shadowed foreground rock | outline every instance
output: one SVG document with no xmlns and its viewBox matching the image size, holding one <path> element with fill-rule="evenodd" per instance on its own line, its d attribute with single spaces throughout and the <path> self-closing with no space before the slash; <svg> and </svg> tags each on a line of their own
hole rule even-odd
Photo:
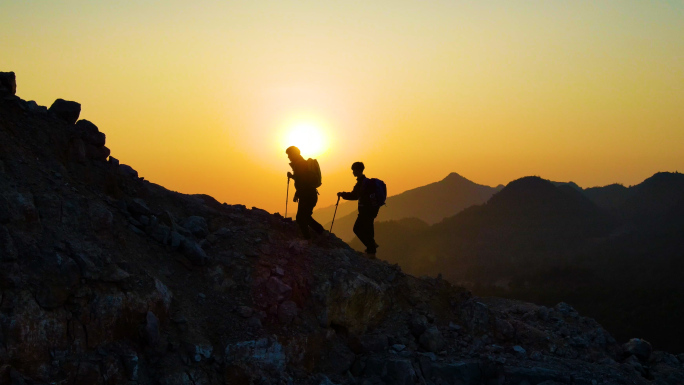
<svg viewBox="0 0 684 385">
<path fill-rule="evenodd" d="M 105 136 L 90 122 L 47 113 L 27 102 L 11 98 L 0 102 L 0 384 L 387 384 L 684 384 L 684 367 L 675 355 L 651 350 L 644 340 L 631 341 L 623 348 L 594 320 L 583 317 L 565 303 L 552 308 L 495 298 L 481 299 L 440 279 L 407 277 L 397 266 L 365 259 L 334 236 L 320 239 L 310 246 L 297 241 L 297 228 L 289 219 L 254 208 L 220 203 L 206 195 L 182 195 L 141 179 L 133 169 L 110 157 L 87 156 L 84 147 L 104 148 Z"/>
</svg>

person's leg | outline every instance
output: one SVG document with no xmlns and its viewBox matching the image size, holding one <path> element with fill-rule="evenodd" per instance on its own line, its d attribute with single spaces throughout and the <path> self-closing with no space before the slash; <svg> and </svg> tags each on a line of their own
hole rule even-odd
<svg viewBox="0 0 684 385">
<path fill-rule="evenodd" d="M 325 228 L 312 217 L 313 210 L 315 207 L 317 203 L 318 198 L 318 194 L 317 193 L 312 196 L 311 203 L 311 209 L 308 216 L 308 225 L 318 234 L 322 234 Z"/>
<path fill-rule="evenodd" d="M 367 247 L 368 251 L 371 255 L 376 253 L 377 244 L 374 238 L 374 220 L 378 214 L 379 208 L 371 208 L 368 213 L 367 234 L 367 240 L 369 245 L 372 245 Z"/>
<path fill-rule="evenodd" d="M 366 251 L 370 253 L 375 253 L 375 244 L 373 240 L 373 218 L 368 212 L 364 211 L 359 211 L 359 213 L 353 229 L 355 233 L 359 239 L 364 245 L 366 247 Z"/>
<path fill-rule="evenodd" d="M 306 196 L 300 196 L 299 200 L 297 213 L 296 217 L 296 221 L 301 231 L 303 238 L 309 240 L 311 237 L 309 230 L 309 223 L 314 206 L 311 204 L 311 200 Z"/>
</svg>

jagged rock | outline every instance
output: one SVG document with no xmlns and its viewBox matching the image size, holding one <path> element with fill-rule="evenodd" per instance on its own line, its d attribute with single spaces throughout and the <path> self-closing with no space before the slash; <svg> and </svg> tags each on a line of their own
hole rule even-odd
<svg viewBox="0 0 684 385">
<path fill-rule="evenodd" d="M 182 224 L 182 227 L 186 229 L 195 236 L 199 238 L 203 238 L 207 236 L 209 232 L 208 231 L 208 226 L 205 218 L 198 216 L 192 216 L 187 218 Z"/>
<path fill-rule="evenodd" d="M 333 323 L 345 327 L 351 332 L 361 334 L 370 326 L 374 325 L 387 309 L 390 301 L 387 297 L 387 293 L 382 285 L 361 274 L 338 271 L 331 285 L 327 289 L 325 293 L 318 294 L 326 300 L 326 315 L 325 324 Z"/>
<path fill-rule="evenodd" d="M 149 346 L 153 346 L 158 345 L 160 338 L 160 329 L 159 320 L 156 315 L 152 311 L 148 311 L 146 315 L 146 323 L 144 331 L 145 340 Z"/>
<path fill-rule="evenodd" d="M 508 340 L 512 339 L 515 335 L 515 329 L 509 322 L 505 320 L 500 318 L 496 318 L 495 323 L 495 331 L 496 337 L 502 340 Z"/>
<path fill-rule="evenodd" d="M 47 107 L 39 105 L 34 101 L 29 101 L 25 103 L 26 109 L 26 110 L 31 113 L 44 115 L 48 113 L 48 111 Z"/>
<path fill-rule="evenodd" d="M 397 352 L 399 352 L 403 351 L 406 347 L 406 345 L 400 344 L 393 344 L 391 347 L 391 349 Z"/>
<path fill-rule="evenodd" d="M 104 268 L 100 276 L 100 279 L 105 282 L 111 282 L 113 283 L 120 282 L 130 277 L 130 274 L 125 271 L 119 267 L 115 264 L 111 264 Z"/>
<path fill-rule="evenodd" d="M 151 237 L 159 243 L 166 244 L 170 237 L 171 230 L 170 227 L 163 224 L 156 224 L 156 226 L 149 226 L 146 230 Z"/>
<path fill-rule="evenodd" d="M 644 367 L 636 356 L 632 355 L 630 355 L 624 362 L 624 364 L 629 366 L 635 370 L 640 374 L 643 375 L 641 376 L 646 375 L 646 371 Z"/>
<path fill-rule="evenodd" d="M 425 349 L 430 352 L 439 352 L 445 347 L 444 338 L 439 330 L 435 325 L 430 325 L 420 337 L 419 340 L 420 345 Z"/>
<path fill-rule="evenodd" d="M 106 135 L 99 131 L 98 127 L 94 124 L 87 120 L 82 119 L 76 122 L 75 126 L 84 142 L 88 144 L 92 145 L 98 148 L 104 146 L 106 142 Z"/>
<path fill-rule="evenodd" d="M 169 246 L 170 246 L 172 250 L 176 250 L 181 247 L 184 241 L 185 243 L 185 238 L 177 232 L 172 230 L 169 236 Z"/>
<path fill-rule="evenodd" d="M 91 144 L 86 144 L 85 149 L 86 157 L 89 159 L 102 161 L 106 161 L 109 156 L 111 152 L 106 146 L 98 147 Z"/>
<path fill-rule="evenodd" d="M 564 302 L 561 302 L 554 306 L 554 309 L 564 315 L 569 316 L 577 317 L 578 315 L 577 311 L 570 305 Z"/>
<path fill-rule="evenodd" d="M 120 174 L 126 177 L 133 178 L 138 178 L 138 172 L 130 166 L 125 164 L 120 164 L 118 167 L 119 174 Z"/>
<path fill-rule="evenodd" d="M 623 349 L 627 355 L 634 355 L 639 359 L 643 361 L 647 361 L 652 353 L 652 347 L 650 343 L 642 339 L 634 338 L 629 341 L 623 345 Z"/>
<path fill-rule="evenodd" d="M 678 359 L 675 355 L 665 352 L 661 351 L 653 351 L 649 360 L 650 363 L 662 363 L 673 367 L 677 367 L 681 364 Z"/>
<path fill-rule="evenodd" d="M 409 329 L 414 336 L 418 338 L 424 333 L 428 326 L 428 320 L 424 315 L 416 314 L 409 319 Z"/>
<path fill-rule="evenodd" d="M 490 329 L 490 311 L 486 304 L 471 299 L 467 301 L 460 306 L 460 318 L 464 320 L 465 325 L 471 333 L 478 334 L 487 333 Z"/>
<path fill-rule="evenodd" d="M 57 99 L 51 106 L 48 110 L 51 114 L 71 124 L 75 124 L 78 119 L 81 110 L 81 106 L 79 103 L 72 101 L 68 101 L 61 99 Z"/>
<path fill-rule="evenodd" d="M 266 287 L 269 292 L 274 296 L 277 301 L 281 301 L 288 298 L 292 292 L 292 288 L 288 285 L 282 282 L 279 278 L 275 277 L 270 277 L 266 282 Z"/>
<path fill-rule="evenodd" d="M 95 231 L 100 232 L 111 231 L 113 224 L 113 214 L 102 204 L 98 202 L 90 202 L 89 207 L 89 214 L 92 226 Z"/>
<path fill-rule="evenodd" d="M 132 198 L 127 204 L 128 209 L 132 214 L 137 216 L 140 215 L 150 215 L 151 211 L 147 205 L 145 201 L 139 198 Z"/>
<path fill-rule="evenodd" d="M 182 246 L 183 253 L 191 263 L 197 266 L 202 266 L 206 264 L 208 260 L 208 256 L 200 246 L 199 244 L 191 240 L 185 239 Z"/>
<path fill-rule="evenodd" d="M 9 95 L 15 95 L 17 86 L 16 85 L 16 77 L 14 72 L 0 72 L 0 96 Z"/>
<path fill-rule="evenodd" d="M 522 347 L 518 345 L 516 345 L 513 347 L 513 351 L 518 355 L 522 357 L 524 357 L 527 355 L 527 351 Z"/>
<path fill-rule="evenodd" d="M 289 324 L 297 317 L 298 313 L 298 308 L 295 302 L 291 301 L 285 301 L 278 306 L 278 319 L 281 324 Z"/>
<path fill-rule="evenodd" d="M 196 362 L 200 362 L 203 358 L 208 359 L 212 356 L 213 350 L 213 346 L 209 342 L 205 341 L 199 342 L 185 342 L 185 348 L 187 353 L 190 357 L 192 361 Z"/>
</svg>

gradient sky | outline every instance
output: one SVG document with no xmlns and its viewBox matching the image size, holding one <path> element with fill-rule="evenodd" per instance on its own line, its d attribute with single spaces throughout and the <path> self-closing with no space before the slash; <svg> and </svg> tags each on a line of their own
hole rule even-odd
<svg viewBox="0 0 684 385">
<path fill-rule="evenodd" d="M 435 181 L 454 171 L 480 184 L 497 185 L 531 174 L 588 187 L 613 183 L 636 184 L 658 171 L 684 171 L 684 4 L 680 1 L 291 1 L 6 1 L 0 2 L 0 71 L 16 71 L 19 97 L 49 106 L 57 97 L 82 103 L 81 118 L 93 121 L 105 134 L 113 156 L 137 169 L 147 179 L 179 192 L 209 194 L 222 201 L 283 212 L 287 166 L 285 137 L 289 128 L 300 121 L 320 126 L 329 140 L 328 151 L 318 156 L 324 174 L 319 207 L 335 203 L 335 191 L 350 190 L 355 182 L 349 169 L 352 161 L 365 161 L 368 175 L 386 180 L 390 195 Z"/>
</svg>

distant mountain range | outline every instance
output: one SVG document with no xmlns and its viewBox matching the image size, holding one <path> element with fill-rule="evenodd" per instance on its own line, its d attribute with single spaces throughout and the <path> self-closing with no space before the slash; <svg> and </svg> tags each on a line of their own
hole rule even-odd
<svg viewBox="0 0 684 385">
<path fill-rule="evenodd" d="M 455 173 L 451 173 L 440 181 L 410 190 L 397 195 L 388 197 L 386 204 L 380 211 L 376 221 L 400 220 L 406 218 L 414 218 L 429 224 L 433 224 L 458 213 L 468 207 L 486 202 L 493 194 L 502 189 L 503 185 L 493 187 L 477 184 Z M 350 241 L 355 237 L 352 230 L 357 214 L 357 201 L 340 203 L 333 230 L 338 237 L 344 240 Z M 334 210 L 333 206 L 314 211 L 314 217 L 329 229 Z"/>
<path fill-rule="evenodd" d="M 652 340 L 676 350 L 684 348 L 684 330 L 673 336 L 671 332 L 684 313 L 684 282 L 681 278 L 684 274 L 684 175 L 677 173 L 657 173 L 640 184 L 629 188 L 618 185 L 583 189 L 573 183 L 556 183 L 536 177 L 526 177 L 513 181 L 483 204 L 470 207 L 432 226 L 408 217 L 398 221 L 376 222 L 376 240 L 380 245 L 378 257 L 399 265 L 410 274 L 434 276 L 440 274 L 453 281 L 470 285 L 476 293 L 511 297 L 545 303 L 552 303 L 562 298 L 608 325 L 618 334 L 632 335 L 636 330 Z M 634 321 L 626 324 L 620 312 L 628 312 Z M 356 248 L 361 248 L 356 238 L 351 244 Z M 658 333 L 663 330 L 669 330 L 668 335 Z"/>
</svg>

